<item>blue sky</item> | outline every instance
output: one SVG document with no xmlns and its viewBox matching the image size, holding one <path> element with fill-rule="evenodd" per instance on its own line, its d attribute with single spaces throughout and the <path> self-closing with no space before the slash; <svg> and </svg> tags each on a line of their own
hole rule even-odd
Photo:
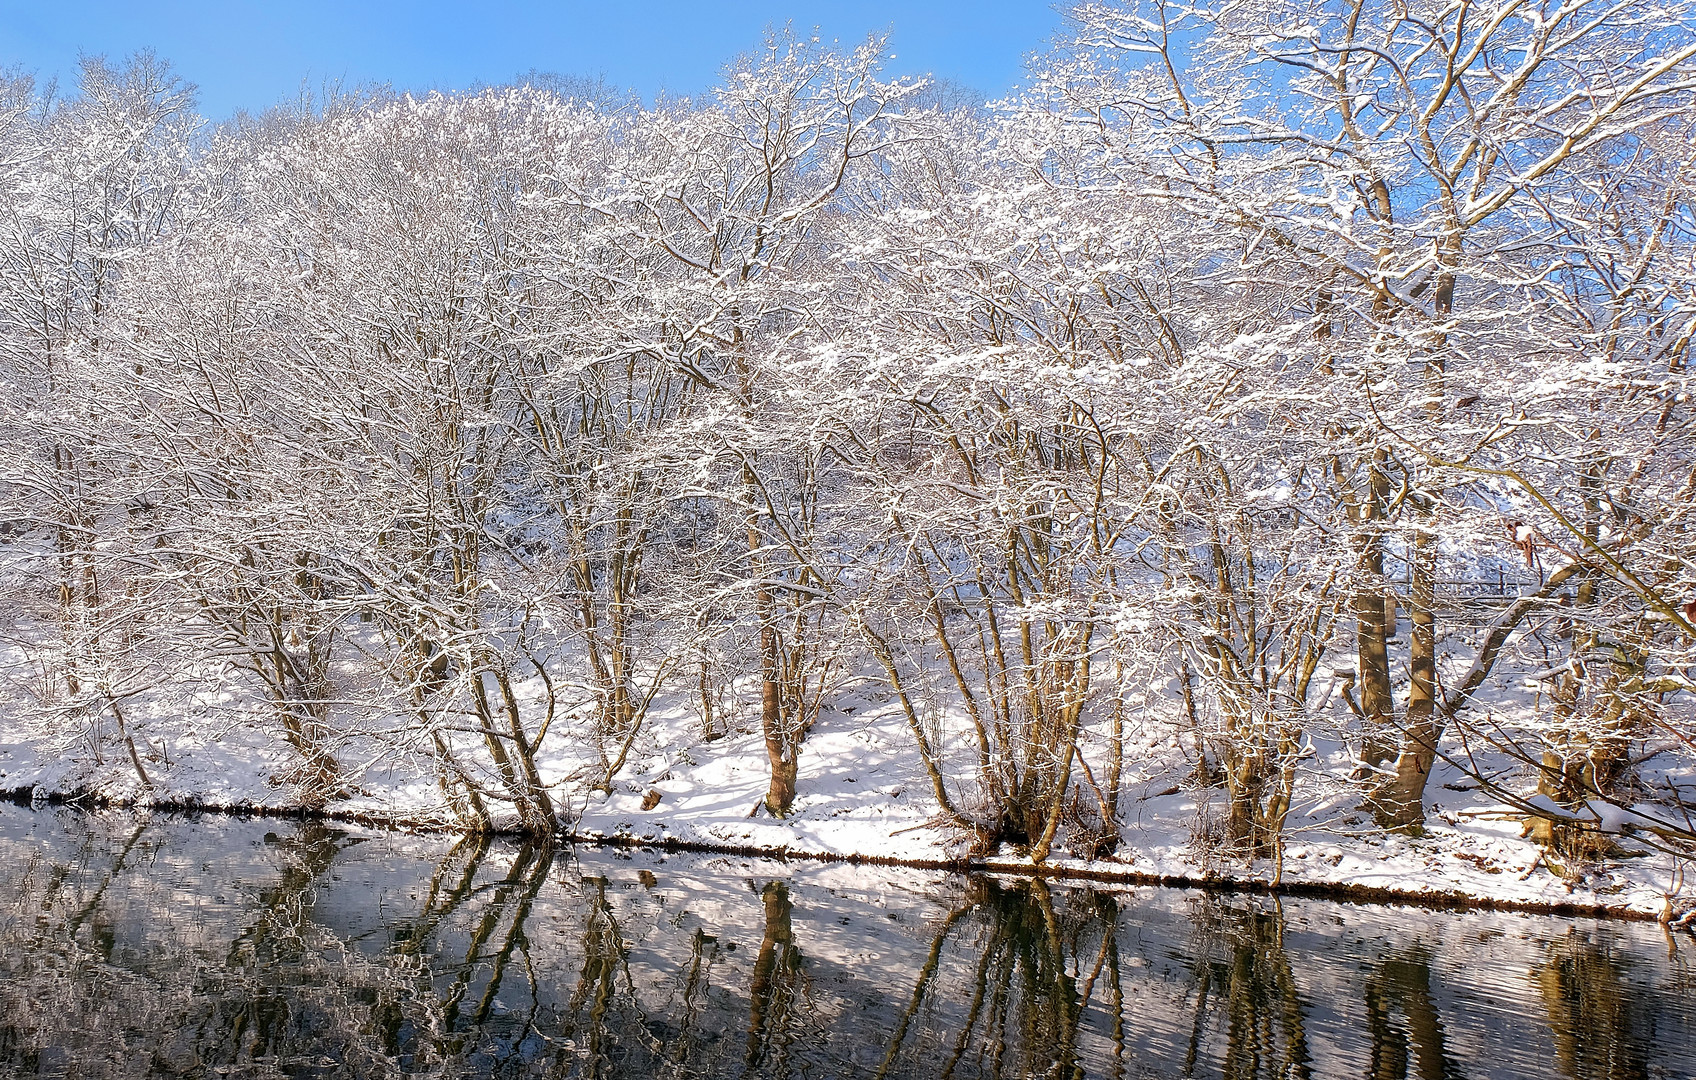
<svg viewBox="0 0 1696 1080">
<path fill-rule="evenodd" d="M 1022 77 L 1024 56 L 1042 47 L 1062 21 L 1050 0 L 927 0 L 850 2 L 684 2 L 657 0 L 636 4 L 571 0 L 494 0 L 484 3 L 300 0 L 279 3 L 223 0 L 0 0 L 0 68 L 20 68 L 72 87 L 79 52 L 116 58 L 149 47 L 199 88 L 202 113 L 219 120 L 240 109 L 255 111 L 334 81 L 389 83 L 400 89 L 458 88 L 478 82 L 504 82 L 531 70 L 605 77 L 612 84 L 651 97 L 662 91 L 692 95 L 712 85 L 726 60 L 759 44 L 765 26 L 789 22 L 799 31 L 818 27 L 825 37 L 856 43 L 872 31 L 893 31 L 891 73 L 933 73 L 996 97 Z"/>
</svg>

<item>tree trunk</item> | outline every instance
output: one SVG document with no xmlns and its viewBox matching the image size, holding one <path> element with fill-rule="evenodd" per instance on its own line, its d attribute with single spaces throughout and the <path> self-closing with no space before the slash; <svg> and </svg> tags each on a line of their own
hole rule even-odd
<svg viewBox="0 0 1696 1080">
<path fill-rule="evenodd" d="M 1381 448 L 1373 454 L 1365 496 L 1358 504 L 1359 525 L 1357 570 L 1359 577 L 1355 592 L 1354 613 L 1357 624 L 1357 659 L 1362 712 L 1369 727 L 1362 748 L 1362 761 L 1368 769 L 1377 770 L 1394 752 L 1388 730 L 1394 724 L 1394 707 L 1387 647 L 1394 615 L 1383 585 L 1383 528 L 1389 491 L 1389 478 L 1385 468 L 1388 453 Z"/>
<path fill-rule="evenodd" d="M 1424 824 L 1423 797 L 1434 763 L 1440 730 L 1436 712 L 1436 637 L 1434 612 L 1436 563 L 1434 534 L 1424 527 L 1415 535 L 1409 605 L 1412 626 L 1410 648 L 1410 686 L 1401 748 L 1394 765 L 1394 775 L 1382 783 L 1372 797 L 1372 808 L 1379 825 L 1386 828 L 1418 828 Z"/>
<path fill-rule="evenodd" d="M 751 575 L 756 579 L 755 610 L 760 629 L 761 728 L 770 767 L 770 781 L 764 805 L 774 816 L 786 816 L 795 798 L 798 769 L 798 732 L 789 732 L 783 709 L 781 659 L 775 616 L 775 599 L 764 579 L 763 535 L 758 522 L 756 506 L 757 484 L 751 465 L 743 464 L 744 493 L 748 501 L 747 540 Z"/>
</svg>

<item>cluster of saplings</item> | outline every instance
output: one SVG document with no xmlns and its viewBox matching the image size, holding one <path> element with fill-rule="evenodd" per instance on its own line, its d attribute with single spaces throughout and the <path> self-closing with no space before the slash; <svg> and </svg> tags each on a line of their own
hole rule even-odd
<svg viewBox="0 0 1696 1080">
<path fill-rule="evenodd" d="M 124 775 L 138 798 L 161 787 L 173 738 L 195 724 L 271 733 L 288 752 L 276 778 L 320 806 L 394 760 L 427 769 L 454 824 L 553 833 L 575 797 L 617 787 L 663 707 L 688 712 L 705 740 L 739 727 L 764 735 L 772 814 L 792 808 L 805 734 L 850 680 L 880 683 L 945 820 L 977 842 L 1107 853 L 1152 761 L 1188 758 L 1192 782 L 1221 789 L 1218 842 L 1248 855 L 1273 851 L 1293 809 L 1332 777 L 1388 827 L 1418 828 L 1436 763 L 1450 761 L 1569 847 L 1637 822 L 1657 844 L 1689 841 L 1689 830 L 1631 815 L 1690 756 L 1692 406 L 1687 369 L 1696 303 L 1692 167 L 1696 38 L 1689 5 L 1247 1 L 1218 8 L 1084 5 L 1017 95 L 997 103 L 880 72 L 881 41 L 843 50 L 780 34 L 731 67 L 711 95 L 648 105 L 558 77 L 455 95 L 338 96 L 212 126 L 193 115 L 192 92 L 153 57 L 85 62 L 77 92 L 61 99 L 18 76 L 0 86 L 0 585 L 12 725 Z"/>
</svg>

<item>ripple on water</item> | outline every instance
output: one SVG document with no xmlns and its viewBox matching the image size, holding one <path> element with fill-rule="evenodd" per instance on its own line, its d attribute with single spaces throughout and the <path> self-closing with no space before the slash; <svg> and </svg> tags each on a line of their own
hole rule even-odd
<svg viewBox="0 0 1696 1080">
<path fill-rule="evenodd" d="M 0 806 L 0 1075 L 69 1077 L 694 1076 L 898 1077 L 1173 1076 L 1282 1077 L 1682 1077 L 1696 1075 L 1696 1004 L 1689 953 L 1653 926 L 1499 913 L 1466 914 L 1147 888 L 1105 891 L 881 867 L 776 863 L 703 855 L 551 850 L 511 842 L 342 830 L 331 825 L 20 809 Z"/>
</svg>

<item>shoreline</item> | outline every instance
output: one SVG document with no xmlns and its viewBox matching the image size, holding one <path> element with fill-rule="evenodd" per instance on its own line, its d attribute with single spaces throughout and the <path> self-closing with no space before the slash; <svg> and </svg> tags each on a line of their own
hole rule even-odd
<svg viewBox="0 0 1696 1080">
<path fill-rule="evenodd" d="M 1162 874 L 1092 865 L 1038 864 L 1012 856 L 930 858 L 812 850 L 793 847 L 708 842 L 671 837 L 643 837 L 567 828 L 556 834 L 555 843 L 577 846 L 720 855 L 788 862 L 792 860 L 860 866 L 883 866 L 1072 883 L 1092 883 L 1325 900 L 1348 903 L 1414 907 L 1460 914 L 1474 910 L 1649 923 L 1696 934 L 1696 908 L 1674 918 L 1627 906 L 1602 903 L 1541 901 L 1483 895 L 1458 890 L 1420 891 L 1337 881 L 1274 881 L 1256 876 Z M 472 835 L 468 830 L 426 819 L 328 808 L 219 803 L 191 798 L 151 800 L 117 799 L 94 792 L 52 792 L 37 796 L 38 786 L 0 789 L 0 801 L 27 808 L 103 809 L 330 822 L 418 835 Z M 523 839 L 527 834 L 515 828 L 490 828 L 483 835 L 509 840 Z"/>
</svg>

